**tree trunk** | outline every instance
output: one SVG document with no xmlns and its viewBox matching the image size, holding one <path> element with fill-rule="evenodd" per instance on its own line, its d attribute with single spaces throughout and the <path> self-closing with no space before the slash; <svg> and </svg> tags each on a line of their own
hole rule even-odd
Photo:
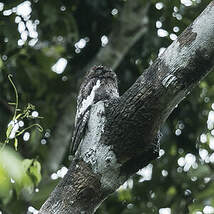
<svg viewBox="0 0 214 214">
<path fill-rule="evenodd" d="M 107 101 L 100 101 L 92 106 L 87 130 L 74 159 L 66 175 L 61 181 L 39 211 L 40 214 L 58 213 L 75 214 L 86 214 L 94 213 L 96 209 L 108 195 L 115 191 L 128 177 L 158 157 L 159 142 L 159 130 L 162 125 L 175 107 L 212 68 L 214 64 L 214 1 L 212 1 L 203 12 L 165 51 L 137 80 L 120 98 Z"/>
</svg>

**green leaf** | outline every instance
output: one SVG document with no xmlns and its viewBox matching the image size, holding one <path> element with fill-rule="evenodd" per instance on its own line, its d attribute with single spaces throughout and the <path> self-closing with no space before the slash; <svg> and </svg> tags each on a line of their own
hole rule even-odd
<svg viewBox="0 0 214 214">
<path fill-rule="evenodd" d="M 30 174 L 32 177 L 35 184 L 36 185 L 38 185 L 41 180 L 41 165 L 36 159 L 35 161 L 34 159 L 33 164 L 30 168 Z"/>
<path fill-rule="evenodd" d="M 24 114 L 20 113 L 16 116 L 16 120 L 17 119 L 23 115 Z"/>
<path fill-rule="evenodd" d="M 6 137 L 9 138 L 10 135 L 13 128 L 13 126 L 14 125 L 10 124 L 7 129 L 6 133 Z"/>
<path fill-rule="evenodd" d="M 24 169 L 25 173 L 26 173 L 32 164 L 33 160 L 34 159 L 24 159 L 22 162 Z"/>
<path fill-rule="evenodd" d="M 14 146 L 16 151 L 17 151 L 18 143 L 17 137 L 16 139 L 15 137 Z"/>
<path fill-rule="evenodd" d="M 41 165 L 37 160 L 31 159 L 24 159 L 23 161 L 23 165 L 25 173 L 30 177 L 35 185 L 38 185 L 41 180 Z"/>
<path fill-rule="evenodd" d="M 20 186 L 21 187 L 20 189 L 24 194 L 29 195 L 27 194 L 32 194 L 34 190 L 34 186 L 35 186 L 33 181 L 29 175 L 27 174 L 25 174 L 25 177 L 24 175 Z"/>
<path fill-rule="evenodd" d="M 131 191 L 130 189 L 124 189 L 126 190 L 122 190 L 118 191 L 118 199 L 121 201 L 131 201 L 132 200 L 132 196 Z"/>
<path fill-rule="evenodd" d="M 8 102 L 9 105 L 16 105 L 16 103 L 12 102 Z"/>
<path fill-rule="evenodd" d="M 3 202 L 5 204 L 9 201 L 11 197 L 10 190 L 12 189 L 9 177 L 7 172 L 4 167 L 3 167 L 1 163 L 0 164 L 0 198 Z"/>
<path fill-rule="evenodd" d="M 1 58 L 0 59 L 0 70 L 3 66 L 3 62 Z"/>
</svg>

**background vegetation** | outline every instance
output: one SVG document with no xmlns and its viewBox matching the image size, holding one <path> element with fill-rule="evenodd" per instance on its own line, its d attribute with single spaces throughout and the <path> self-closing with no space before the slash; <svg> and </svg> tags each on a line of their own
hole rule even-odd
<svg viewBox="0 0 214 214">
<path fill-rule="evenodd" d="M 37 0 L 25 1 L 0 1 L 0 143 L 4 142 L 9 123 L 12 119 L 14 114 L 14 107 L 7 102 L 15 102 L 14 90 L 8 79 L 8 75 L 12 74 L 19 96 L 19 108 L 25 109 L 28 103 L 35 105 L 37 110 L 30 111 L 45 117 L 41 120 L 37 117 L 23 119 L 24 128 L 38 121 L 44 129 L 43 133 L 38 132 L 35 128 L 27 131 L 18 137 L 18 151 L 14 151 L 14 140 L 10 141 L 0 152 L 0 213 L 7 214 L 36 213 L 55 186 L 64 175 L 69 165 L 68 152 L 64 154 L 64 159 L 55 171 L 49 168 L 47 161 L 53 134 L 67 106 L 70 95 L 75 95 L 78 90 L 77 83 L 82 75 L 81 71 L 96 55 L 100 49 L 108 45 L 108 37 L 126 1 L 122 0 L 86 0 L 82 1 L 52 0 L 41 1 Z M 214 117 L 214 74 L 210 73 L 200 84 L 173 112 L 162 129 L 163 136 L 161 142 L 160 158 L 140 171 L 126 182 L 121 188 L 104 202 L 98 210 L 97 214 L 111 213 L 109 214 L 170 213 L 214 213 Z M 148 14 L 148 31 L 128 52 L 116 70 L 119 80 L 120 93 L 122 94 L 153 61 L 200 13 L 207 6 L 210 1 L 190 0 L 152 0 Z M 69 103 L 71 109 L 75 112 L 75 99 Z M 54 146 L 60 146 L 64 138 Z M 66 119 L 73 121 L 74 115 Z"/>
</svg>

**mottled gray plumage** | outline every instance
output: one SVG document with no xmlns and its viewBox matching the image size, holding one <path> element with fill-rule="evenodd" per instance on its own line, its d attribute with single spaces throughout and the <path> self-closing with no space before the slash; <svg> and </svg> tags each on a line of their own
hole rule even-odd
<svg viewBox="0 0 214 214">
<path fill-rule="evenodd" d="M 108 99 L 119 97 L 117 81 L 117 78 L 115 72 L 102 66 L 95 66 L 86 74 L 84 79 L 80 87 L 79 96 L 78 94 L 77 103 L 77 109 L 75 121 L 75 126 L 72 139 L 71 154 L 74 155 L 79 145 L 85 134 L 90 113 L 91 106 L 101 100 L 110 100 Z"/>
</svg>

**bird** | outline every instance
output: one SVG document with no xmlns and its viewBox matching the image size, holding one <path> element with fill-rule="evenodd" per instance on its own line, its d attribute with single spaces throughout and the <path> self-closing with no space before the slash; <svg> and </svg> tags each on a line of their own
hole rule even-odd
<svg viewBox="0 0 214 214">
<path fill-rule="evenodd" d="M 102 65 L 98 65 L 100 66 L 95 66 L 90 69 L 86 74 L 82 82 L 77 99 L 77 107 L 75 121 L 74 129 L 72 137 L 71 144 L 70 154 L 74 156 L 77 151 L 82 139 L 83 139 L 86 132 L 87 126 L 90 116 L 91 106 L 95 104 L 100 101 L 104 101 L 120 97 L 119 96 L 117 76 L 116 73 L 112 70 Z"/>
</svg>

